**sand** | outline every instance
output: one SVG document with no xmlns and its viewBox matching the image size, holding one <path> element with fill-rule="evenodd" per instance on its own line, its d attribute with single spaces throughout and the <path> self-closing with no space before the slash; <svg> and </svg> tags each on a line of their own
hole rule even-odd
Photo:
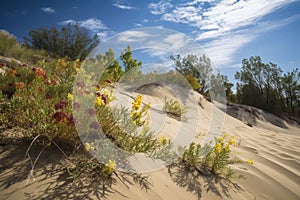
<svg viewBox="0 0 300 200">
<path fill-rule="evenodd" d="M 34 177 L 29 177 L 31 166 L 29 160 L 23 159 L 28 143 L 12 143 L 2 140 L 0 146 L 0 199 L 110 199 L 114 200 L 121 199 L 163 199 L 167 200 L 180 199 L 256 199 L 300 199 L 300 128 L 295 124 L 290 124 L 279 118 L 258 109 L 240 105 L 230 105 L 227 112 L 221 104 L 208 102 L 200 94 L 189 92 L 190 96 L 185 99 L 189 106 L 193 107 L 192 115 L 195 110 L 198 115 L 194 117 L 198 121 L 194 121 L 188 116 L 186 121 L 179 121 L 168 116 L 159 111 L 162 107 L 165 95 L 166 88 L 160 86 L 156 87 L 151 86 L 151 93 L 145 87 L 133 92 L 125 91 L 117 87 L 115 94 L 118 102 L 128 106 L 126 102 L 142 92 L 145 102 L 150 101 L 154 108 L 150 112 L 162 121 L 152 120 L 153 130 L 172 139 L 186 131 L 194 132 L 193 140 L 200 143 L 204 140 L 211 137 L 219 131 L 234 135 L 239 144 L 236 150 L 241 152 L 239 157 L 245 160 L 250 159 L 254 160 L 254 165 L 242 164 L 233 166 L 237 174 L 242 174 L 246 179 L 219 180 L 198 174 L 181 165 L 176 165 L 143 174 L 142 177 L 149 177 L 140 184 L 136 183 L 131 175 L 127 177 L 126 186 L 116 176 L 111 188 L 101 188 L 98 183 L 86 185 L 74 185 L 65 170 L 68 164 L 61 153 L 54 147 L 45 150 L 34 171 Z M 2 139 L 8 131 L 1 130 Z M 191 123 L 197 127 L 190 127 Z M 174 95 L 170 91 L 168 95 Z"/>
</svg>

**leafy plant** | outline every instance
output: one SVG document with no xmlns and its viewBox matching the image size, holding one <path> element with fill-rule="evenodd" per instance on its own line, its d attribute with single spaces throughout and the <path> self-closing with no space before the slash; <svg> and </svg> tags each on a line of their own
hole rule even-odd
<svg viewBox="0 0 300 200">
<path fill-rule="evenodd" d="M 176 100 L 165 98 L 164 103 L 163 111 L 164 111 L 170 116 L 177 119 L 182 119 L 187 111 L 188 107 L 180 104 L 181 103 L 177 100 Z"/>
<path fill-rule="evenodd" d="M 234 170 L 229 166 L 236 164 L 247 162 L 249 164 L 254 164 L 253 160 L 243 161 L 237 157 L 237 153 L 233 151 L 232 147 L 236 145 L 235 141 L 234 136 L 228 138 L 226 133 L 222 135 L 224 136 L 217 138 L 214 146 L 208 145 L 208 144 L 203 147 L 199 144 L 193 142 L 185 149 L 179 149 L 182 153 L 182 162 L 187 165 L 194 168 L 202 174 L 209 175 L 209 174 L 218 176 L 223 177 L 227 179 L 234 177 Z"/>
</svg>

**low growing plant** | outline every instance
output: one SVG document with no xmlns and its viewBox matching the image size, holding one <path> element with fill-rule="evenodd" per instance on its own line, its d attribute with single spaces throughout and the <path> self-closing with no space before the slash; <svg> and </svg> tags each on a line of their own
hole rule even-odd
<svg viewBox="0 0 300 200">
<path fill-rule="evenodd" d="M 213 146 L 207 144 L 203 147 L 199 144 L 192 142 L 187 149 L 182 149 L 181 147 L 180 151 L 184 153 L 182 153 L 182 162 L 189 166 L 194 168 L 201 173 L 205 175 L 209 175 L 210 174 L 222 177 L 229 179 L 234 176 L 234 172 L 230 165 L 238 164 L 246 162 L 250 164 L 254 164 L 253 160 L 244 161 L 238 158 L 236 152 L 232 149 L 236 145 L 235 136 L 228 137 L 225 132 L 222 137 L 217 138 Z"/>
<path fill-rule="evenodd" d="M 188 107 L 180 104 L 181 103 L 177 100 L 176 100 L 165 98 L 164 103 L 163 111 L 164 111 L 171 117 L 178 119 L 182 119 L 187 111 Z"/>
</svg>

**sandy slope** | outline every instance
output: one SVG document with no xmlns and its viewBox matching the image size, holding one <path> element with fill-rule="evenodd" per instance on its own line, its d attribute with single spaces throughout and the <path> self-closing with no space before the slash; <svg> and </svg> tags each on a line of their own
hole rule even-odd
<svg viewBox="0 0 300 200">
<path fill-rule="evenodd" d="M 198 116 L 194 116 L 198 121 L 190 120 L 191 115 L 185 123 L 168 117 L 159 111 L 163 104 L 163 100 L 160 96 L 167 93 L 171 95 L 166 88 L 158 87 L 158 89 L 150 88 L 154 95 L 144 94 L 145 101 L 150 101 L 154 107 L 151 112 L 157 120 L 151 121 L 154 130 L 171 138 L 184 131 L 196 133 L 194 140 L 200 142 L 215 135 L 219 132 L 224 132 L 235 136 L 240 145 L 237 150 L 241 152 L 240 158 L 245 160 L 252 159 L 256 163 L 252 166 L 245 164 L 234 166 L 237 174 L 243 174 L 246 179 L 233 179 L 232 182 L 204 177 L 190 171 L 183 166 L 176 165 L 143 175 L 149 176 L 146 188 L 142 188 L 140 184 L 129 184 L 129 189 L 120 181 L 116 181 L 110 189 L 106 191 L 106 199 L 186 199 L 296 199 L 300 199 L 300 128 L 292 126 L 269 114 L 259 111 L 252 115 L 247 115 L 248 119 L 255 120 L 255 124 L 247 125 L 247 120 L 243 122 L 223 112 L 224 108 L 219 109 L 216 105 L 207 101 L 198 94 L 192 92 L 187 99 L 188 105 L 196 109 Z M 59 152 L 53 150 L 43 153 L 51 155 L 42 158 L 39 162 L 35 171 L 35 181 L 27 179 L 30 169 L 28 161 L 23 159 L 26 146 L 22 145 L 18 147 L 10 145 L 5 145 L 0 148 L 1 165 L 0 170 L 0 199 L 94 199 L 103 198 L 96 195 L 100 193 L 97 188 L 97 184 L 88 186 L 74 187 L 68 179 L 65 173 L 63 159 Z M 126 105 L 127 101 L 138 94 L 124 91 L 120 93 L 116 92 L 118 103 Z M 237 117 L 243 115 L 244 109 L 237 107 Z M 147 89 L 143 88 L 139 93 L 144 93 Z M 190 125 L 197 125 L 196 129 Z M 201 98 L 201 107 L 198 103 Z"/>
</svg>

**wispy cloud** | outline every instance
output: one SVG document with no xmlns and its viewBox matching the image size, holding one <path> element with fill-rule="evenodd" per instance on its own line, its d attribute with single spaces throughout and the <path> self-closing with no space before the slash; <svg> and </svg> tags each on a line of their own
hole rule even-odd
<svg viewBox="0 0 300 200">
<path fill-rule="evenodd" d="M 212 3 L 216 1 L 214 0 L 195 0 L 191 1 L 186 2 L 188 3 L 181 4 L 184 5 L 191 6 L 192 5 L 196 5 L 200 3 L 202 4 L 207 3 Z"/>
<path fill-rule="evenodd" d="M 160 15 L 166 13 L 169 9 L 174 7 L 169 1 L 165 0 L 162 0 L 156 3 L 150 3 L 148 6 L 148 8 L 150 8 L 152 14 L 156 15 Z"/>
<path fill-rule="evenodd" d="M 204 43 L 203 47 L 206 52 L 210 57 L 215 65 L 224 67 L 225 65 L 234 61 L 234 57 L 237 51 L 246 44 L 249 43 L 255 39 L 260 35 L 265 32 L 275 30 L 292 22 L 300 18 L 300 15 L 296 15 L 282 20 L 258 22 L 254 29 L 250 27 L 242 30 L 233 31 L 227 34 Z"/>
<path fill-rule="evenodd" d="M 142 31 L 137 31 L 133 30 L 131 31 L 127 31 L 122 33 L 118 39 L 119 41 L 124 42 L 135 42 L 149 36 L 149 34 Z"/>
<path fill-rule="evenodd" d="M 228 0 L 195 0 L 173 6 L 168 0 L 163 0 L 155 4 L 149 3 L 150 13 L 157 15 L 161 15 L 161 20 L 185 24 L 197 28 L 193 33 L 195 39 L 204 44 L 205 49 L 216 64 L 227 64 L 232 62 L 234 55 L 239 48 L 252 41 L 260 34 L 263 32 L 277 28 L 282 24 L 288 23 L 287 21 L 279 23 L 278 22 L 270 23 L 262 21 L 263 17 L 297 0 L 275 0 L 271 1 L 251 0 L 244 1 Z M 161 7 L 165 8 L 159 13 Z M 164 4 L 170 5 L 164 7 Z"/>
<path fill-rule="evenodd" d="M 124 5 L 115 3 L 113 4 L 112 5 L 120 9 L 126 10 L 130 10 L 137 9 L 135 7 L 127 5 Z"/>
<path fill-rule="evenodd" d="M 117 33 L 114 31 L 101 31 L 103 32 L 98 32 L 97 35 L 101 41 L 103 41 L 115 34 Z"/>
<path fill-rule="evenodd" d="M 105 24 L 103 24 L 101 20 L 95 18 L 91 18 L 86 20 L 81 21 L 77 21 L 70 19 L 71 20 L 66 20 L 58 23 L 64 25 L 71 23 L 69 24 L 78 24 L 83 27 L 85 27 L 85 28 L 93 31 L 94 32 L 98 32 L 100 30 L 106 30 L 107 28 Z"/>
<path fill-rule="evenodd" d="M 51 13 L 55 13 L 55 10 L 53 8 L 49 7 L 45 7 L 41 8 L 42 11 L 46 13 L 53 14 Z"/>
<path fill-rule="evenodd" d="M 136 9 L 135 7 L 131 6 L 131 5 L 130 1 L 126 0 L 113 0 L 113 4 L 112 5 L 120 9 L 127 10 L 132 10 Z"/>
</svg>

